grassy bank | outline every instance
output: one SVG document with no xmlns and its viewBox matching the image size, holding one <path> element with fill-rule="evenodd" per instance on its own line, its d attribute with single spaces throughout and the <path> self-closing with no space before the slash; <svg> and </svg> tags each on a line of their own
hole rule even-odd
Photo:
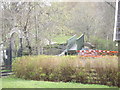
<svg viewBox="0 0 120 90">
<path fill-rule="evenodd" d="M 5 78 L 1 78 L 3 79 L 0 78 L 2 80 L 2 86 L 0 86 L 0 87 L 5 88 L 112 88 L 114 87 L 104 86 L 106 85 L 101 85 L 87 84 L 73 83 L 67 82 L 69 83 L 59 82 L 53 82 L 43 81 L 39 81 L 27 80 L 16 78 L 9 77 Z"/>
<path fill-rule="evenodd" d="M 67 40 L 71 37 L 73 36 L 71 36 L 59 35 L 57 36 L 54 38 L 53 37 L 53 42 L 57 42 L 59 44 L 66 43 Z"/>
</svg>

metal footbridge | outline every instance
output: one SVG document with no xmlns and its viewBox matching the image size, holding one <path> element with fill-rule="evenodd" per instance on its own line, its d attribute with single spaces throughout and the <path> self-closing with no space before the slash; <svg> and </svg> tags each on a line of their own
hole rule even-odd
<svg viewBox="0 0 120 90">
<path fill-rule="evenodd" d="M 78 39 L 76 35 L 75 35 L 71 37 L 71 38 L 67 40 L 67 45 L 65 50 L 60 54 L 59 55 L 59 56 L 66 55 L 71 55 L 76 54 L 77 49 L 78 50 L 81 50 L 84 45 L 84 35 L 82 34 Z"/>
</svg>

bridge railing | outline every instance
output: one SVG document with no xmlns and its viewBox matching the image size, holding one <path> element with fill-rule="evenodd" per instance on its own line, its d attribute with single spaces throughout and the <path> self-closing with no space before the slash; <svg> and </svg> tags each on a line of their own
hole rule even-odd
<svg viewBox="0 0 120 90">
<path fill-rule="evenodd" d="M 81 50 L 82 48 L 83 46 L 84 48 L 84 34 L 82 34 L 76 41 L 77 46 L 77 50 Z"/>
<path fill-rule="evenodd" d="M 76 42 L 76 35 L 73 36 L 69 39 L 67 41 L 67 45 L 66 49 L 69 50 Z"/>
</svg>

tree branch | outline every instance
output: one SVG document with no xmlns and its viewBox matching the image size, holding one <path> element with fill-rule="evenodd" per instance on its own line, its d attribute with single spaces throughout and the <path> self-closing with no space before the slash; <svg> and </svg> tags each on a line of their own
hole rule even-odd
<svg viewBox="0 0 120 90">
<path fill-rule="evenodd" d="M 115 10 L 115 6 L 114 6 L 109 2 L 106 1 L 104 2 L 110 6 Z"/>
</svg>

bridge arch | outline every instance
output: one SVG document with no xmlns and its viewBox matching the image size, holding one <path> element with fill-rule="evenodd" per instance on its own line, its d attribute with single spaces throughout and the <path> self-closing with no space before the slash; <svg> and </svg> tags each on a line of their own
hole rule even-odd
<svg viewBox="0 0 120 90">
<path fill-rule="evenodd" d="M 22 32 L 19 28 L 16 27 L 12 29 L 9 34 L 9 38 L 11 38 L 13 35 L 14 34 L 16 33 L 17 34 L 19 38 L 23 38 L 24 36 L 23 30 Z"/>
<path fill-rule="evenodd" d="M 9 43 L 8 48 L 6 50 L 7 59 L 7 63 L 6 64 L 11 66 L 10 69 L 12 68 L 11 64 L 12 66 L 12 58 L 15 57 L 16 57 L 16 56 L 13 56 L 13 44 L 14 46 L 13 41 L 14 40 L 18 39 L 19 43 L 18 41 L 19 47 L 18 51 L 16 50 L 18 54 L 17 55 L 17 57 L 23 56 L 22 55 L 22 53 L 23 49 L 22 44 L 24 36 L 24 34 L 22 30 L 21 30 L 17 27 L 16 27 L 12 29 L 8 35 L 8 37 L 9 41 L 8 39 Z M 15 34 L 19 37 L 17 38 L 12 36 L 16 35 Z"/>
</svg>

